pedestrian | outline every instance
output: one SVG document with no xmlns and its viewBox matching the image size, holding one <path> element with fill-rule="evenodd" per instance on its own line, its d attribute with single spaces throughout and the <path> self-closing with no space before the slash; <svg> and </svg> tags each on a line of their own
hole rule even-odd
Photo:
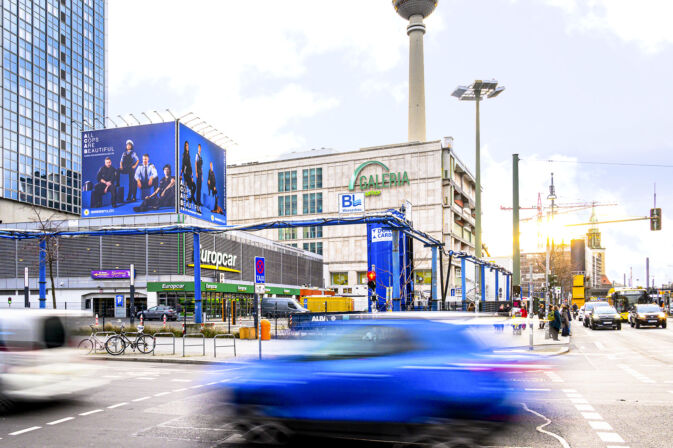
<svg viewBox="0 0 673 448">
<path fill-rule="evenodd" d="M 527 318 L 528 316 L 527 310 L 525 306 L 522 308 L 521 309 L 521 317 L 523 318 Z"/>
<path fill-rule="evenodd" d="M 559 312 L 558 307 L 554 304 L 553 311 L 553 319 L 550 325 L 550 330 L 553 340 L 558 341 L 559 332 L 561 328 L 561 316 Z"/>
<path fill-rule="evenodd" d="M 539 329 L 543 329 L 545 325 L 545 313 L 544 306 L 541 302 L 538 306 L 538 307 Z"/>
<path fill-rule="evenodd" d="M 570 322 L 571 318 L 569 308 L 567 304 L 563 305 L 561 313 L 562 328 L 562 332 L 561 335 L 564 336 L 570 336 Z"/>
</svg>

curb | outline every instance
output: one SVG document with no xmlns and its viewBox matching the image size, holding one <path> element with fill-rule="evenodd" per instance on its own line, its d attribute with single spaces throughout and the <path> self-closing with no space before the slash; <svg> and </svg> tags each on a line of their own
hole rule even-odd
<svg viewBox="0 0 673 448">
<path fill-rule="evenodd" d="M 231 360 L 211 361 L 211 360 L 181 359 L 168 358 L 136 357 L 132 357 L 128 358 L 124 357 L 115 357 L 108 356 L 104 357 L 99 357 L 91 358 L 92 360 L 101 361 L 117 361 L 140 362 L 149 362 L 162 363 L 179 364 L 208 365 L 223 364 L 221 363 L 231 362 Z"/>
</svg>

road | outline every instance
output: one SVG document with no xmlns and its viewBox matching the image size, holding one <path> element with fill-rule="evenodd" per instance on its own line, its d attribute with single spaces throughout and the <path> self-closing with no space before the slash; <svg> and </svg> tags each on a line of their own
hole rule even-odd
<svg viewBox="0 0 673 448">
<path fill-rule="evenodd" d="M 516 376 L 511 380 L 522 382 L 527 390 L 523 399 L 527 410 L 519 425 L 498 435 L 495 445 L 499 447 L 666 447 L 673 434 L 667 417 L 673 413 L 673 329 L 633 329 L 625 325 L 621 331 L 593 331 L 575 323 L 571 352 L 553 359 L 554 370 L 532 372 L 528 377 Z M 135 446 L 168 448 L 193 446 L 197 447 L 242 446 L 242 440 L 227 424 L 226 412 L 219 403 L 222 382 L 236 375 L 235 367 L 223 365 L 206 367 L 195 365 L 98 361 L 104 369 L 103 376 L 110 380 L 109 386 L 78 399 L 43 405 L 21 405 L 11 413 L 0 417 L 0 447 L 122 447 Z"/>
</svg>

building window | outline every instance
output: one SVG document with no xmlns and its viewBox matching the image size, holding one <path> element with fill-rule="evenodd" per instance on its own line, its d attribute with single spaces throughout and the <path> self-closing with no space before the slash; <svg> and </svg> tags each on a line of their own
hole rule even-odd
<svg viewBox="0 0 673 448">
<path fill-rule="evenodd" d="M 323 243 L 321 242 L 311 242 L 309 243 L 303 243 L 303 249 L 307 251 L 308 251 L 321 255 L 323 254 Z"/>
<path fill-rule="evenodd" d="M 306 239 L 322 238 L 323 236 L 323 230 L 322 226 L 311 226 L 309 227 L 304 227 L 303 230 L 303 238 Z"/>
<path fill-rule="evenodd" d="M 303 214 L 311 214 L 322 213 L 322 192 L 318 193 L 307 193 L 303 194 Z"/>
<path fill-rule="evenodd" d="M 431 284 L 431 270 L 416 270 L 415 273 L 415 278 L 416 284 L 423 285 L 427 285 Z"/>
<path fill-rule="evenodd" d="M 297 215 L 297 195 L 288 195 L 286 196 L 278 196 L 278 216 L 286 216 Z"/>
<path fill-rule="evenodd" d="M 334 285 L 347 285 L 348 283 L 348 273 L 346 272 L 333 272 L 335 273 L 331 273 L 331 284 Z"/>
<path fill-rule="evenodd" d="M 366 271 L 359 271 L 361 272 L 357 272 L 357 283 L 360 285 L 368 284 L 367 273 Z"/>
<path fill-rule="evenodd" d="M 282 228 L 277 230 L 279 230 L 279 240 L 293 240 L 297 239 L 297 228 Z"/>
<path fill-rule="evenodd" d="M 313 168 L 309 169 L 303 169 L 303 189 L 306 190 L 311 189 L 322 188 L 322 168 Z"/>
<path fill-rule="evenodd" d="M 284 172 L 278 172 L 278 192 L 297 191 L 297 171 L 286 171 Z"/>
</svg>

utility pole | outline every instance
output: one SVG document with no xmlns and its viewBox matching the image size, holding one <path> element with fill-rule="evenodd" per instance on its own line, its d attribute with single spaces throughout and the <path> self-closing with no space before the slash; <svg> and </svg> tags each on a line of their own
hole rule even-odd
<svg viewBox="0 0 673 448">
<path fill-rule="evenodd" d="M 646 289 L 648 292 L 649 294 L 650 282 L 650 276 L 649 261 L 649 257 L 646 257 Z"/>
<path fill-rule="evenodd" d="M 519 169 L 518 171 L 519 158 L 518 154 L 513 154 L 513 230 L 513 270 L 512 272 L 513 286 L 521 286 L 520 257 L 520 232 L 519 227 L 520 223 L 519 216 Z"/>
</svg>

